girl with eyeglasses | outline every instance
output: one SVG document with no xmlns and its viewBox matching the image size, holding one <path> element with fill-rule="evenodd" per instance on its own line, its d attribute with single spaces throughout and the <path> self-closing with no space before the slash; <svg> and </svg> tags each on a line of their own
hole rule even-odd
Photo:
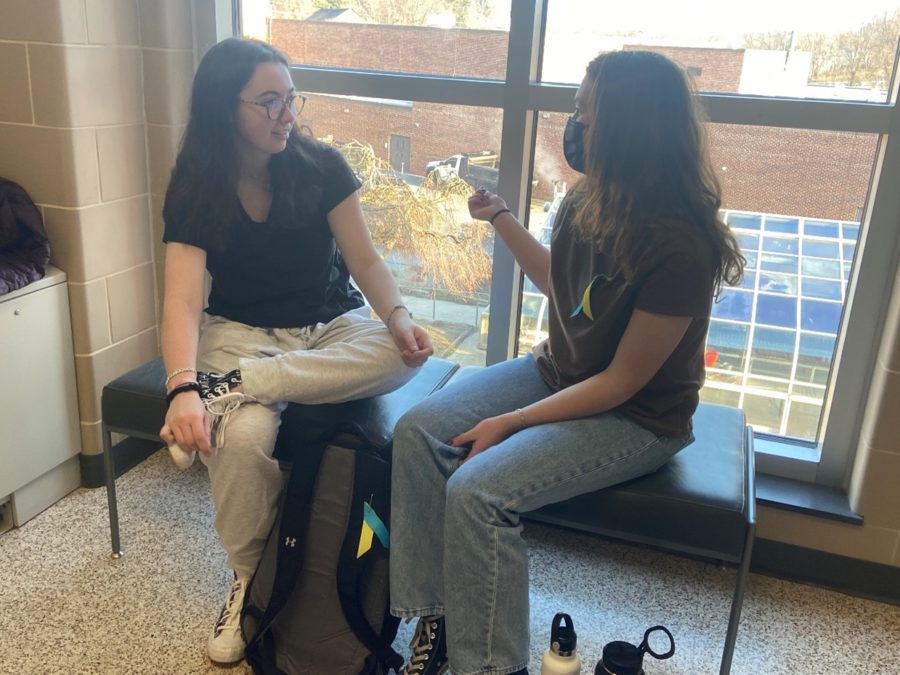
<svg viewBox="0 0 900 675">
<path fill-rule="evenodd" d="M 431 396 L 398 421 L 393 448 L 391 572 L 392 614 L 419 618 L 408 672 L 417 675 L 503 673 L 525 674 L 529 659 L 528 553 L 522 535 L 521 514 L 653 472 L 692 441 L 691 420 L 704 379 L 704 346 L 713 297 L 723 283 L 738 284 L 745 263 L 730 229 L 719 219 L 720 192 L 705 149 L 701 117 L 683 70 L 658 53 L 621 51 L 594 58 L 575 97 L 576 112 L 566 126 L 563 151 L 569 166 L 584 175 L 563 200 L 554 223 L 549 250 L 527 232 L 499 196 L 480 189 L 468 201 L 472 217 L 491 222 L 531 281 L 549 297 L 549 337 L 528 355 L 483 369 Z"/>
<path fill-rule="evenodd" d="M 386 393 L 407 382 L 433 351 L 428 334 L 412 321 L 390 272 L 374 248 L 361 211 L 357 179 L 339 152 L 299 132 L 297 122 L 304 100 L 294 88 L 284 55 L 264 43 L 230 38 L 212 47 L 201 60 L 193 82 L 189 121 L 167 192 L 164 207 L 166 258 L 161 343 L 166 368 L 168 411 L 160 434 L 181 466 L 188 465 L 198 453 L 209 470 L 216 514 L 214 523 L 236 578 L 208 642 L 209 657 L 216 662 L 235 662 L 244 656 L 239 617 L 247 584 L 257 565 L 275 517 L 283 476 L 272 456 L 281 413 L 289 402 L 312 404 L 341 402 Z M 206 271 L 212 279 L 208 302 L 204 292 Z M 350 281 L 351 275 L 371 305 L 371 310 Z"/>
</svg>

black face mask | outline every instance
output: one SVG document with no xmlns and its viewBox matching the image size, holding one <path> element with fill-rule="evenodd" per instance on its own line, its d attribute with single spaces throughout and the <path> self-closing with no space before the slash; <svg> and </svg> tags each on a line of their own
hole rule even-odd
<svg viewBox="0 0 900 675">
<path fill-rule="evenodd" d="M 564 131 L 563 144 L 564 157 L 571 168 L 575 171 L 581 173 L 585 173 L 584 142 L 584 135 L 585 125 L 581 122 L 575 120 L 573 116 L 568 118 Z"/>
</svg>

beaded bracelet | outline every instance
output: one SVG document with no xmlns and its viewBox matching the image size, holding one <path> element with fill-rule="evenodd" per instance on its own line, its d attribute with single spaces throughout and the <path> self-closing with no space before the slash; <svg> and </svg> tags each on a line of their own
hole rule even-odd
<svg viewBox="0 0 900 675">
<path fill-rule="evenodd" d="M 188 382 L 177 386 L 167 393 L 166 398 L 166 409 L 168 409 L 173 399 L 178 395 L 187 391 L 196 391 L 199 395 L 201 391 L 200 386 L 197 382 Z"/>
<path fill-rule="evenodd" d="M 196 373 L 196 369 L 191 367 L 187 367 L 181 368 L 175 370 L 167 376 L 164 383 L 166 387 L 173 378 L 180 374 L 185 373 Z"/>
</svg>

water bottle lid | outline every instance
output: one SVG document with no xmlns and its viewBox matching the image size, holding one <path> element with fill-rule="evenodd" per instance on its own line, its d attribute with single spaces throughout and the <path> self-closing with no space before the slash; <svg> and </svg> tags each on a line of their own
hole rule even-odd
<svg viewBox="0 0 900 675">
<path fill-rule="evenodd" d="M 577 637 L 571 617 L 565 613 L 557 613 L 554 618 L 551 629 L 551 650 L 561 656 L 570 656 L 575 652 L 577 643 Z M 561 625 L 564 620 L 566 625 Z"/>
<path fill-rule="evenodd" d="M 643 673 L 642 666 L 643 655 L 647 653 L 660 660 L 670 658 L 675 652 L 674 638 L 669 630 L 663 626 L 658 625 L 647 630 L 640 645 L 636 646 L 630 643 L 622 641 L 611 642 L 603 647 L 601 664 L 606 672 L 618 675 L 639 675 Z M 656 652 L 649 646 L 650 636 L 656 632 L 663 632 L 669 639 L 669 649 L 663 653 Z"/>
<path fill-rule="evenodd" d="M 617 675 L 638 675 L 642 669 L 643 652 L 633 644 L 622 641 L 613 641 L 604 646 L 602 653 L 602 663 L 606 670 Z"/>
</svg>

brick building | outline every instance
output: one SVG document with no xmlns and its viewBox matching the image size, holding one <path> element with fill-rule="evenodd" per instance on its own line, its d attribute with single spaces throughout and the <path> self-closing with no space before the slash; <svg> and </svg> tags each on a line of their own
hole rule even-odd
<svg viewBox="0 0 900 675">
<path fill-rule="evenodd" d="M 708 125 L 713 166 L 722 184 L 725 208 L 829 219 L 858 220 L 866 197 L 877 141 L 875 135 L 721 124 Z M 309 65 L 497 79 L 505 77 L 508 33 L 502 31 L 394 26 L 308 21 L 272 20 L 270 40 L 294 62 Z M 303 117 L 317 137 L 332 136 L 337 142 L 354 140 L 371 145 L 379 156 L 408 173 L 423 174 L 427 163 L 466 151 L 499 150 L 503 112 L 497 109 L 413 102 L 379 101 L 313 94 Z M 742 49 L 651 47 L 686 67 L 698 91 L 737 93 L 746 55 Z M 535 162 L 534 198 L 550 199 L 555 181 L 572 184 L 577 177 L 562 161 L 562 136 L 567 115 L 557 113 L 540 114 Z M 639 49 L 645 46 L 625 45 L 624 49 Z"/>
</svg>

